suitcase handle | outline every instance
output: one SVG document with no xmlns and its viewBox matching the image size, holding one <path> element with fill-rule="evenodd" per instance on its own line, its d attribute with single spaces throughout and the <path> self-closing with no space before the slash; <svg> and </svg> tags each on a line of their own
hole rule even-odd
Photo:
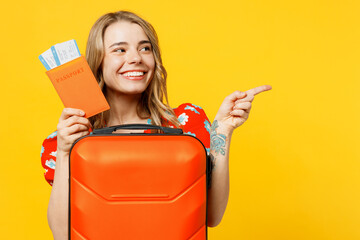
<svg viewBox="0 0 360 240">
<path fill-rule="evenodd" d="M 93 132 L 93 134 L 110 134 L 119 129 L 126 129 L 139 130 L 156 129 L 160 130 L 164 132 L 164 134 L 183 134 L 183 130 L 181 129 L 165 127 L 158 126 L 154 125 L 146 124 L 125 124 L 123 125 L 118 125 L 104 128 L 96 129 Z"/>
</svg>

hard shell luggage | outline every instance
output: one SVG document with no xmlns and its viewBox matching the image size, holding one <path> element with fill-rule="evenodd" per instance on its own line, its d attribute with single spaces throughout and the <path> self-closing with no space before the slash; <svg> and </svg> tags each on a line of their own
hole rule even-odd
<svg viewBox="0 0 360 240">
<path fill-rule="evenodd" d="M 118 239 L 133 240 L 145 239 L 168 240 L 202 240 L 207 239 L 207 189 L 211 181 L 211 161 L 202 142 L 195 137 L 182 133 L 181 129 L 169 128 L 143 124 L 128 124 L 94 130 L 93 134 L 78 139 L 73 145 L 70 152 L 69 181 L 69 239 L 74 240 L 83 239 L 96 240 Z M 112 133 L 119 129 L 156 129 L 164 133 Z"/>
</svg>

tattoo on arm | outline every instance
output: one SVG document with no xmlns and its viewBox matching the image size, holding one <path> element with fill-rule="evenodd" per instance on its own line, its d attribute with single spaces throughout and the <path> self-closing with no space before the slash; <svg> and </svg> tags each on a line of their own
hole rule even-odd
<svg viewBox="0 0 360 240">
<path fill-rule="evenodd" d="M 216 158 L 215 158 L 219 153 L 224 156 L 225 156 L 226 151 L 225 150 L 226 136 L 222 134 L 218 134 L 217 131 L 218 126 L 218 122 L 216 119 L 211 126 L 210 133 L 210 137 L 211 141 L 210 145 L 212 150 L 215 150 L 216 156 L 214 156 L 213 161 L 213 167 L 215 167 Z"/>
</svg>

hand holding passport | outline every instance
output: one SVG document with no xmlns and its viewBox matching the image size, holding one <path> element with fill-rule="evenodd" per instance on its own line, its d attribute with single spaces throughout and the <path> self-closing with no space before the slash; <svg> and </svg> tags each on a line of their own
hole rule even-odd
<svg viewBox="0 0 360 240">
<path fill-rule="evenodd" d="M 85 111 L 85 117 L 88 118 L 106 110 L 110 109 L 110 108 L 93 74 L 84 56 L 81 56 L 75 40 L 71 40 L 64 43 L 56 44 L 39 56 L 40 60 L 48 71 L 46 73 L 50 79 L 64 105 L 67 108 L 76 108 Z"/>
</svg>

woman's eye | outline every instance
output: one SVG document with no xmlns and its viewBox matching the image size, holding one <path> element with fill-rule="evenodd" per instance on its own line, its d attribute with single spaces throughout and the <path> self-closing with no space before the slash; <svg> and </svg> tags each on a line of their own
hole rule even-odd
<svg viewBox="0 0 360 240">
<path fill-rule="evenodd" d="M 118 52 L 125 52 L 125 50 L 123 49 L 116 49 L 113 51 Z"/>
<path fill-rule="evenodd" d="M 141 50 L 141 51 L 145 50 L 146 51 L 150 51 L 150 47 L 146 46 L 147 47 L 143 47 Z"/>
</svg>

